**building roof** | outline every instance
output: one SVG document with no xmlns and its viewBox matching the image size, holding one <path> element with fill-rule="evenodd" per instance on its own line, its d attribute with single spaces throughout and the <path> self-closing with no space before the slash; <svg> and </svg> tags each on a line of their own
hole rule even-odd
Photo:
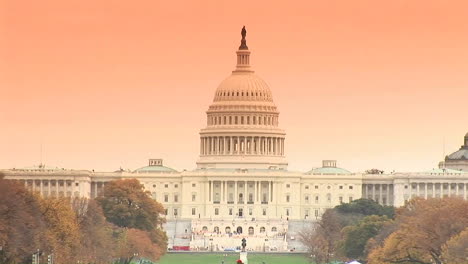
<svg viewBox="0 0 468 264">
<path fill-rule="evenodd" d="M 332 175 L 341 174 L 352 174 L 351 172 L 345 169 L 336 167 L 323 167 L 319 168 L 314 168 L 306 173 L 309 174 L 328 174 Z"/>
<path fill-rule="evenodd" d="M 468 160 L 468 148 L 463 148 L 451 154 L 446 157 L 446 160 Z"/>
<path fill-rule="evenodd" d="M 216 91 L 215 94 L 214 102 L 221 101 L 260 101 L 273 102 L 272 94 L 270 89 L 266 82 L 261 78 L 254 73 L 245 71 L 246 72 L 234 72 L 228 77 L 221 82 Z"/>
<path fill-rule="evenodd" d="M 175 169 L 164 166 L 146 166 L 133 171 L 136 173 L 155 173 L 172 172 L 177 172 Z"/>
<path fill-rule="evenodd" d="M 446 175 L 457 174 L 464 174 L 464 172 L 459 170 L 450 169 L 446 168 L 436 168 L 429 171 L 423 172 L 433 175 L 437 175 L 442 174 Z"/>
</svg>

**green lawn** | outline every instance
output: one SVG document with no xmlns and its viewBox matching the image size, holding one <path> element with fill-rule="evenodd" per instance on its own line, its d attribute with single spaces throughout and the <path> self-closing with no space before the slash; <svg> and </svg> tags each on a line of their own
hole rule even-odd
<svg viewBox="0 0 468 264">
<path fill-rule="evenodd" d="M 162 264 L 221 264 L 223 260 L 225 264 L 236 264 L 236 262 L 239 258 L 239 253 L 228 253 L 227 257 L 223 257 L 223 253 L 168 253 L 157 263 Z M 298 254 L 271 254 L 253 253 L 249 253 L 248 258 L 249 264 L 263 264 L 263 262 L 266 264 L 309 264 L 308 259 L 304 255 Z"/>
</svg>

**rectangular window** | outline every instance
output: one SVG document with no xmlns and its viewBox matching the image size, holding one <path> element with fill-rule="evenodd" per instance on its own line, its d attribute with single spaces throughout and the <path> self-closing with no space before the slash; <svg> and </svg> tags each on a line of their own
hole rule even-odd
<svg viewBox="0 0 468 264">
<path fill-rule="evenodd" d="M 233 215 L 233 208 L 229 208 L 229 215 Z"/>
<path fill-rule="evenodd" d="M 343 197 L 340 196 L 339 198 L 339 202 L 340 204 L 343 203 Z"/>
<path fill-rule="evenodd" d="M 253 209 L 251 208 L 249 208 L 249 215 L 251 216 L 253 213 Z"/>
<path fill-rule="evenodd" d="M 178 200 L 178 195 L 174 195 L 174 202 L 176 202 L 177 204 Z"/>
<path fill-rule="evenodd" d="M 196 215 L 196 208 L 192 208 L 192 215 Z"/>
<path fill-rule="evenodd" d="M 351 195 L 349 198 L 349 202 L 350 204 L 353 200 L 353 197 Z"/>
<path fill-rule="evenodd" d="M 286 198 L 286 202 L 289 203 L 290 201 L 290 195 L 287 195 Z"/>
<path fill-rule="evenodd" d="M 215 208 L 215 215 L 219 215 L 219 208 Z"/>
<path fill-rule="evenodd" d="M 309 203 L 309 197 L 307 194 L 305 197 L 305 203 Z"/>
<path fill-rule="evenodd" d="M 286 216 L 289 216 L 290 214 L 290 210 L 288 209 L 286 209 Z"/>
<path fill-rule="evenodd" d="M 309 185 L 307 185 L 306 184 L 305 189 L 309 189 Z"/>
<path fill-rule="evenodd" d="M 166 187 L 164 188 L 168 188 L 168 184 L 163 185 Z"/>
<path fill-rule="evenodd" d="M 317 209 L 315 209 L 315 217 L 318 217 L 319 215 L 319 210 Z"/>
<path fill-rule="evenodd" d="M 267 212 L 267 210 L 268 209 L 264 208 L 262 210 L 262 215 L 265 216 L 266 216 Z"/>
<path fill-rule="evenodd" d="M 178 188 L 178 184 L 175 184 L 174 187 L 177 188 Z"/>
<path fill-rule="evenodd" d="M 318 185 L 315 185 L 315 189 L 318 189 L 319 188 Z"/>
<path fill-rule="evenodd" d="M 178 214 L 178 209 L 174 209 L 174 216 L 177 216 Z"/>
<path fill-rule="evenodd" d="M 196 194 L 192 194 L 192 202 L 195 202 L 196 200 Z"/>
<path fill-rule="evenodd" d="M 290 184 L 288 184 L 287 183 L 286 188 L 290 188 Z"/>
<path fill-rule="evenodd" d="M 350 188 L 352 191 L 353 187 L 354 186 L 349 186 L 349 190 Z"/>
<path fill-rule="evenodd" d="M 343 186 L 339 186 L 339 189 L 343 189 Z"/>
<path fill-rule="evenodd" d="M 192 183 L 192 187 L 196 187 L 196 184 L 194 183 Z"/>
<path fill-rule="evenodd" d="M 169 197 L 166 193 L 164 196 L 164 202 L 168 202 L 168 197 Z"/>
<path fill-rule="evenodd" d="M 315 196 L 315 203 L 319 203 L 319 196 L 317 196 L 319 195 Z"/>
</svg>

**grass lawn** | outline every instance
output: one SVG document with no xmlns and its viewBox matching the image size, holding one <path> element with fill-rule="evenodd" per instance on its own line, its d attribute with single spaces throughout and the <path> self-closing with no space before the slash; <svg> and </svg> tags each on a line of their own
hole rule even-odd
<svg viewBox="0 0 468 264">
<path fill-rule="evenodd" d="M 224 264 L 236 264 L 236 262 L 239 258 L 239 253 L 228 253 L 227 257 L 223 257 L 223 253 L 168 253 L 157 263 L 162 264 L 221 264 L 224 258 Z M 249 253 L 248 258 L 249 264 L 263 264 L 263 262 L 266 264 L 309 264 L 308 259 L 304 255 L 298 254 L 271 254 L 253 253 Z"/>
</svg>

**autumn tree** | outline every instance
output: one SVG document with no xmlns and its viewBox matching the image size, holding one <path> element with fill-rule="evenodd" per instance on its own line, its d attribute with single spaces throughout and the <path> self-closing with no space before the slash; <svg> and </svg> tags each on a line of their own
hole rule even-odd
<svg viewBox="0 0 468 264">
<path fill-rule="evenodd" d="M 434 263 L 439 264 L 443 263 L 443 248 L 447 241 L 468 227 L 468 202 L 458 198 L 445 198 L 441 199 L 433 198 L 425 200 L 417 198 L 412 200 L 405 206 L 399 209 L 396 216 L 396 223 L 399 225 L 397 230 L 390 235 L 385 241 L 383 245 L 379 246 L 370 253 L 368 258 L 370 264 L 399 263 L 414 263 L 427 264 Z"/>
<path fill-rule="evenodd" d="M 144 186 L 136 179 L 127 179 L 123 180 L 110 181 L 105 188 L 103 197 L 98 198 L 98 201 L 101 206 L 108 221 L 120 227 L 134 228 L 149 231 L 159 228 L 166 220 L 162 217 L 165 211 L 162 205 L 151 198 L 148 192 L 144 192 Z"/>
<path fill-rule="evenodd" d="M 7 180 L 0 176 L 0 245 L 2 249 L 0 256 L 0 263 L 26 263 L 31 261 L 31 256 L 38 248 L 42 248 L 43 244 L 43 239 L 42 235 L 46 229 L 45 223 L 42 219 L 42 216 L 38 202 L 37 197 L 28 191 L 21 183 Z"/>
<path fill-rule="evenodd" d="M 162 205 L 151 198 L 148 192 L 144 192 L 144 187 L 137 179 L 128 179 L 124 180 L 118 180 L 110 182 L 106 185 L 103 196 L 97 199 L 103 210 L 104 214 L 107 220 L 119 227 L 144 231 L 146 235 L 143 241 L 150 241 L 148 245 L 154 248 L 153 250 L 141 249 L 141 254 L 148 254 L 147 258 L 157 259 L 160 255 L 164 253 L 167 247 L 167 237 L 165 233 L 162 229 L 162 225 L 165 221 L 164 215 L 165 211 Z M 142 232 L 132 231 L 129 233 L 125 233 L 126 241 L 131 241 L 134 236 L 142 237 Z M 130 254 L 128 251 L 121 251 L 125 253 Z M 128 243 L 124 245 L 134 245 Z M 121 253 L 121 258 L 125 259 Z M 126 256 L 127 259 L 132 256 Z"/>
<path fill-rule="evenodd" d="M 323 215 L 320 221 L 316 223 L 312 226 L 303 230 L 299 233 L 299 237 L 302 242 L 308 249 L 314 262 L 319 264 L 324 263 L 329 263 L 337 252 L 338 242 L 341 238 L 341 229 L 345 226 L 342 220 L 343 219 L 340 214 L 333 210 L 327 210 Z"/>
<path fill-rule="evenodd" d="M 447 241 L 446 245 L 444 245 L 442 254 L 446 264 L 468 264 L 468 228 L 465 228 L 462 232 L 454 236 L 449 240 Z"/>
<path fill-rule="evenodd" d="M 97 201 L 81 198 L 74 198 L 72 204 L 72 206 L 75 212 L 80 230 L 80 246 L 78 254 L 80 259 L 79 260 L 86 263 L 111 263 L 116 255 L 115 249 L 117 244 L 117 239 L 113 237 L 113 225 L 107 222 L 100 206 L 95 202 Z"/>
<path fill-rule="evenodd" d="M 131 228 L 129 229 L 122 229 L 120 235 L 120 242 L 117 254 L 118 254 L 118 262 L 121 264 L 128 264 L 132 262 L 137 258 L 142 257 L 153 260 L 157 260 L 163 253 L 162 249 L 153 243 L 149 233 L 143 230 Z"/>
<path fill-rule="evenodd" d="M 75 262 L 80 243 L 80 230 L 75 213 L 72 208 L 70 199 L 62 197 L 61 198 L 49 197 L 40 200 L 40 206 L 42 214 L 47 226 L 47 230 L 43 235 L 44 240 L 48 243 L 42 248 L 49 252 L 53 251 L 54 253 L 56 263 L 70 263 Z"/>
</svg>

